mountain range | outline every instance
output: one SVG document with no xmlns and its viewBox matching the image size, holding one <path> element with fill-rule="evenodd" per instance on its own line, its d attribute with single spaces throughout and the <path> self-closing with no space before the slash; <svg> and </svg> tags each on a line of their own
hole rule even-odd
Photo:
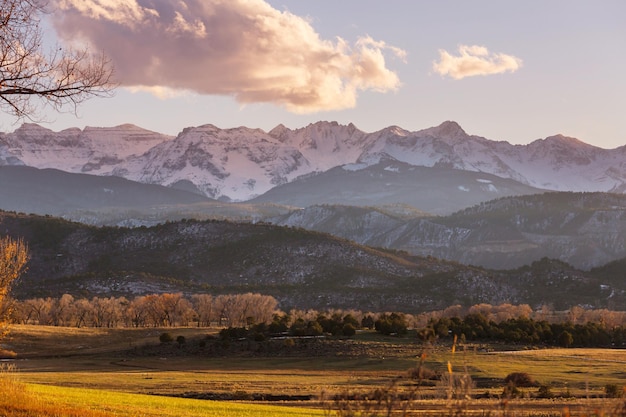
<svg viewBox="0 0 626 417">
<path fill-rule="evenodd" d="M 534 141 L 527 145 L 513 145 L 468 134 L 455 122 L 447 121 L 438 126 L 413 132 L 394 126 L 372 133 L 365 133 L 353 125 L 341 125 L 335 122 L 318 122 L 296 130 L 280 125 L 268 132 L 243 127 L 222 130 L 212 125 L 186 128 L 175 137 L 148 131 L 132 125 L 104 128 L 69 129 L 55 132 L 34 124 L 25 124 L 13 132 L 0 134 L 0 165 L 24 165 L 39 168 L 53 168 L 68 172 L 118 176 L 141 183 L 162 185 L 194 192 L 216 199 L 227 201 L 247 201 L 261 196 L 276 187 L 342 167 L 346 171 L 356 172 L 375 166 L 392 170 L 397 166 L 426 167 L 474 173 L 476 181 L 489 184 L 494 182 L 493 176 L 514 181 L 527 188 L 527 194 L 533 190 L 626 192 L 626 146 L 610 150 L 595 147 L 576 139 L 558 135 Z M 471 193 L 466 184 L 458 183 L 457 191 Z M 460 205 L 441 211 L 444 215 L 456 210 Z M 340 204 L 359 205 L 356 198 Z M 390 203 L 409 203 L 405 201 L 386 201 Z"/>
<path fill-rule="evenodd" d="M 250 128 L 220 129 L 212 125 L 184 129 L 177 137 L 152 132 L 129 124 L 111 128 L 68 129 L 57 133 L 34 124 L 25 124 L 13 132 L 0 134 L 0 209 L 58 216 L 92 225 L 147 226 L 184 219 L 222 219 L 251 222 L 264 222 L 330 233 L 364 245 L 400 250 L 412 255 L 429 256 L 491 268 L 506 269 L 527 265 L 546 256 L 564 261 L 583 269 L 593 268 L 626 256 L 626 199 L 626 146 L 609 151 L 558 135 L 520 146 L 469 135 L 454 121 L 412 133 L 393 126 L 374 133 L 364 133 L 351 124 L 346 126 L 331 122 L 320 122 L 295 130 L 280 125 L 268 132 Z M 545 193 L 549 190 L 561 190 L 558 194 Z"/>
</svg>

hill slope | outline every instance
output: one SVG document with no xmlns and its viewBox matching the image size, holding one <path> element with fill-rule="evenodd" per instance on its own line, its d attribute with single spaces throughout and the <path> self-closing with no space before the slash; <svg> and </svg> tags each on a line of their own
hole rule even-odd
<svg viewBox="0 0 626 417">
<path fill-rule="evenodd" d="M 479 303 L 551 303 L 558 309 L 581 303 L 600 307 L 623 299 L 623 283 L 613 282 L 606 284 L 598 277 L 558 262 L 547 261 L 516 271 L 490 271 L 435 259 L 372 249 L 324 234 L 274 226 L 211 221 L 184 221 L 147 228 L 96 228 L 53 218 L 1 213 L 0 226 L 8 235 L 25 238 L 32 256 L 28 271 L 14 291 L 17 297 L 58 296 L 66 292 L 79 296 L 110 295 L 132 296 L 157 292 L 211 293 L 258 292 L 276 296 L 283 308 L 356 308 L 375 311 L 396 310 L 414 312 L 440 308 L 457 303 L 468 305 Z"/>
<path fill-rule="evenodd" d="M 381 206 L 391 204 L 406 204 L 425 212 L 441 215 L 449 214 L 485 201 L 507 196 L 540 193 L 545 192 L 509 179 L 505 179 L 489 174 L 446 168 L 412 166 L 402 162 L 387 160 L 370 166 L 354 165 L 334 168 L 320 174 L 304 177 L 274 188 L 263 195 L 250 201 L 254 203 L 269 202 L 300 207 L 306 207 L 318 204 L 330 204 L 360 206 Z"/>
<path fill-rule="evenodd" d="M 538 195 L 502 198 L 481 204 L 445 217 L 419 217 L 411 219 L 403 219 L 375 208 L 352 208 L 341 206 L 314 206 L 270 219 L 273 223 L 327 232 L 367 245 L 403 250 L 416 255 L 432 256 L 469 264 L 501 269 L 508 269 L 527 265 L 544 257 L 559 259 L 580 268 L 589 269 L 626 256 L 626 196 L 622 194 L 596 193 L 547 193 Z"/>
</svg>

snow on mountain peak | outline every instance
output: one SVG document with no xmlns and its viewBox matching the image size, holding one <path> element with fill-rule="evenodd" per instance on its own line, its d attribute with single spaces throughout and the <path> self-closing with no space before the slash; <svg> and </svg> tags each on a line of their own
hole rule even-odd
<svg viewBox="0 0 626 417">
<path fill-rule="evenodd" d="M 492 174 L 544 189 L 580 191 L 626 190 L 626 147 L 608 151 L 562 135 L 556 135 L 524 145 L 512 145 L 507 142 L 498 142 L 467 134 L 457 122 L 447 121 L 435 127 L 411 132 L 394 125 L 373 133 L 365 133 L 352 124 L 344 125 L 334 122 L 321 121 L 295 130 L 280 124 L 268 132 L 244 127 L 221 129 L 211 124 L 186 128 L 175 137 L 155 133 L 130 124 L 107 128 L 67 129 L 61 132 L 54 132 L 35 124 L 25 124 L 12 133 L 0 134 L 0 164 L 23 164 L 40 168 L 55 168 L 71 172 L 87 172 L 100 175 L 118 175 L 137 181 L 169 185 L 188 180 L 208 196 L 239 201 L 246 200 L 303 175 L 319 173 L 338 166 L 354 169 L 375 164 L 382 160 L 399 161 L 415 166 L 442 167 Z"/>
</svg>

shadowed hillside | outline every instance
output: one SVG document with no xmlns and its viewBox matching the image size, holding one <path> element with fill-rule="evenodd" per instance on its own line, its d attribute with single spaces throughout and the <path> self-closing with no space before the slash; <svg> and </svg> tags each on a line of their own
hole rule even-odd
<svg viewBox="0 0 626 417">
<path fill-rule="evenodd" d="M 373 249 L 325 234 L 263 224 L 243 224 L 215 221 L 183 221 L 146 228 L 97 228 L 49 217 L 3 213 L 0 218 L 0 228 L 10 235 L 23 237 L 30 247 L 32 257 L 28 271 L 14 291 L 17 298 L 57 296 L 67 292 L 80 296 L 105 295 L 134 295 L 159 292 L 212 293 L 258 292 L 275 296 L 284 308 L 355 308 L 374 311 L 397 310 L 412 312 L 441 308 L 457 303 L 468 305 L 484 302 L 494 304 L 505 302 L 538 304 L 548 301 L 558 308 L 578 304 L 602 306 L 622 298 L 622 283 L 614 282 L 608 287 L 601 279 L 558 262 L 544 262 L 516 271 L 491 271 L 427 257 L 410 256 L 405 253 Z"/>
</svg>

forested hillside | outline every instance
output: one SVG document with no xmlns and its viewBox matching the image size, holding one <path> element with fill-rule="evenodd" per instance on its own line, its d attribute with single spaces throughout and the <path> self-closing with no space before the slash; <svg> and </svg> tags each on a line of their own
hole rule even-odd
<svg viewBox="0 0 626 417">
<path fill-rule="evenodd" d="M 225 294 L 254 292 L 275 296 L 282 308 L 355 308 L 363 310 L 416 312 L 440 308 L 455 304 L 471 305 L 483 302 L 494 304 L 506 302 L 535 304 L 550 303 L 557 309 L 579 304 L 609 307 L 623 299 L 623 280 L 610 278 L 610 270 L 581 271 L 561 262 L 546 260 L 521 269 L 509 271 L 492 271 L 427 257 L 411 256 L 405 253 L 370 248 L 325 234 L 298 229 L 261 224 L 185 220 L 147 228 L 98 228 L 53 218 L 4 212 L 0 217 L 0 228 L 10 236 L 24 238 L 31 251 L 29 269 L 15 289 L 15 297 L 24 298 L 61 295 L 67 293 L 82 297 L 97 295 L 131 296 L 167 292 Z"/>
</svg>

